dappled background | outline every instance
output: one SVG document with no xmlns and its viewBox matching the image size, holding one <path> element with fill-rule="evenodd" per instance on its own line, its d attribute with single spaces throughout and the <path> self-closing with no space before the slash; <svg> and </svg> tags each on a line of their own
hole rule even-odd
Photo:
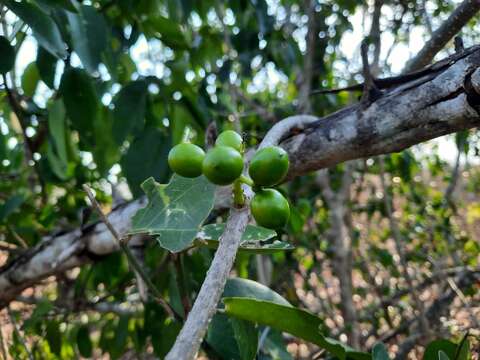
<svg viewBox="0 0 480 360">
<path fill-rule="evenodd" d="M 1 32 L 15 48 L 15 67 L 2 78 L 0 88 L 0 273 L 18 256 L 28 258 L 41 239 L 74 231 L 86 234 L 98 218 L 91 211 L 81 184 L 89 183 L 106 213 L 144 195 L 139 185 L 151 175 L 159 182 L 167 182 L 171 175 L 166 159 L 169 150 L 188 132 L 191 140 L 202 146 L 215 128 L 241 131 L 249 147 L 255 147 L 274 123 L 291 114 L 308 113 L 323 116 L 358 100 L 359 92 L 316 94 L 316 90 L 348 86 L 363 81 L 359 43 L 368 38 L 373 75 L 383 77 L 399 74 L 461 1 L 357 1 L 349 0 L 315 1 L 262 0 L 220 1 L 121 0 L 113 1 L 38 0 L 19 3 L 10 0 L 0 3 Z M 362 350 L 369 350 L 376 341 L 383 341 L 394 355 L 418 359 L 426 343 L 441 336 L 458 342 L 468 333 L 480 337 L 480 285 L 471 274 L 479 271 L 480 199 L 479 138 L 472 130 L 421 144 L 400 153 L 353 161 L 303 176 L 281 186 L 290 198 L 292 213 L 288 226 L 277 236 L 296 248 L 262 256 L 239 254 L 232 274 L 259 281 L 279 293 L 292 304 L 308 310 L 323 319 L 326 334 Z M 83 253 L 73 269 L 57 271 L 35 283 L 1 310 L 1 354 L 6 358 L 70 359 L 80 357 L 109 358 L 164 357 L 181 327 L 182 319 L 171 319 L 157 303 L 144 301 L 142 290 L 121 253 Z M 134 248 L 163 297 L 182 318 L 188 312 L 208 269 L 214 251 L 197 247 L 173 256 L 152 240 Z M 325 357 L 316 346 L 276 331 L 262 332 L 258 359 L 309 359 Z M 218 316 L 210 327 L 201 355 L 212 359 L 240 359 L 242 355 L 225 318 Z M 460 31 L 466 47 L 479 43 L 480 35 L 477 15 Z M 222 222 L 228 212 L 217 208 L 208 221 Z M 440 59 L 454 53 L 453 40 L 435 58 Z"/>
</svg>

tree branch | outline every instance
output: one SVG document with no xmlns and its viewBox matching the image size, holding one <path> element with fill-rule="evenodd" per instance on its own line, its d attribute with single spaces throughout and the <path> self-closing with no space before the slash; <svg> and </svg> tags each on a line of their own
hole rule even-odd
<svg viewBox="0 0 480 360">
<path fill-rule="evenodd" d="M 293 178 L 311 171 L 329 167 L 347 160 L 361 158 L 403 150 L 408 147 L 443 135 L 480 126 L 480 117 L 476 109 L 480 84 L 480 49 L 476 48 L 464 57 L 451 62 L 449 66 L 427 73 L 422 77 L 403 84 L 384 93 L 382 97 L 373 103 L 364 111 L 360 111 L 358 104 L 346 108 L 323 118 L 303 115 L 288 118 L 276 124 L 266 136 L 262 144 L 273 144 L 280 139 L 280 145 L 288 151 L 291 163 L 288 178 Z M 104 224 L 99 223 L 82 230 L 78 229 L 70 232 L 48 238 L 0 268 L 0 308 L 4 307 L 24 289 L 34 285 L 49 276 L 83 264 L 98 256 L 118 250 L 113 238 Z M 146 203 L 145 197 L 117 208 L 107 218 L 120 235 L 125 234 L 129 229 L 131 216 Z M 53 260 L 73 246 L 76 250 L 60 262 Z M 143 241 L 137 237 L 131 241 Z"/>
<path fill-rule="evenodd" d="M 480 0 L 464 0 L 438 29 L 434 31 L 430 39 L 416 56 L 408 62 L 404 72 L 408 73 L 419 69 L 429 64 L 437 53 L 454 37 L 469 20 L 473 18 L 480 9 Z"/>
</svg>

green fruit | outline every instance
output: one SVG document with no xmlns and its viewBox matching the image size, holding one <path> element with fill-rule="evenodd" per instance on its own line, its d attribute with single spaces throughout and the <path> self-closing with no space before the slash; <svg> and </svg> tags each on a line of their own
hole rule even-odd
<svg viewBox="0 0 480 360">
<path fill-rule="evenodd" d="M 237 133 L 236 132 L 231 130 L 229 130 L 222 132 L 217 138 L 215 144 L 218 146 L 224 146 L 231 147 L 240 152 L 242 151 L 243 145 L 243 140 L 241 136 Z"/>
<path fill-rule="evenodd" d="M 168 155 L 168 162 L 171 169 L 176 173 L 184 177 L 191 178 L 200 176 L 202 173 L 202 164 L 205 157 L 205 153 L 202 148 L 196 145 L 189 143 L 182 143 L 173 147 L 170 151 Z"/>
<path fill-rule="evenodd" d="M 213 183 L 219 185 L 229 185 L 241 175 L 243 168 L 243 159 L 240 153 L 231 147 L 223 146 L 217 146 L 208 151 L 203 162 L 203 174 Z"/>
<path fill-rule="evenodd" d="M 251 212 L 258 225 L 272 229 L 277 229 L 283 227 L 288 221 L 290 213 L 289 203 L 279 191 L 272 189 L 264 189 L 255 194 L 250 204 Z"/>
<path fill-rule="evenodd" d="M 250 162 L 249 171 L 250 176 L 256 185 L 261 186 L 272 186 L 279 183 L 284 178 L 288 171 L 289 165 L 289 160 L 287 152 L 278 146 L 270 146 L 257 151 Z"/>
</svg>

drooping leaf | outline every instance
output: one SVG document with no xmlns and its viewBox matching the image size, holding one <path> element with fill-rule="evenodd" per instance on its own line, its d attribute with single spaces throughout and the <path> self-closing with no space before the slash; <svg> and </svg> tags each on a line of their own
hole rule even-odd
<svg viewBox="0 0 480 360">
<path fill-rule="evenodd" d="M 100 174 L 105 174 L 114 164 L 118 162 L 120 155 L 119 148 L 111 135 L 113 124 L 112 114 L 111 110 L 106 107 L 102 107 L 97 120 L 94 125 L 94 134 L 95 142 L 92 151 L 95 162 L 97 164 Z"/>
<path fill-rule="evenodd" d="M 11 70 L 13 68 L 15 61 L 15 50 L 8 40 L 8 39 L 3 36 L 0 36 L 0 54 L 2 54 L 0 57 L 0 74 L 4 74 Z"/>
<path fill-rule="evenodd" d="M 440 350 L 438 353 L 438 360 L 451 360 L 448 356 L 444 351 Z"/>
<path fill-rule="evenodd" d="M 66 48 L 59 30 L 54 20 L 39 7 L 33 3 L 24 1 L 20 2 L 16 2 L 12 0 L 8 0 L 6 3 L 7 7 L 26 23 L 30 26 L 33 31 L 33 34 L 37 41 L 49 52 L 59 58 L 63 58 L 67 55 Z"/>
<path fill-rule="evenodd" d="M 94 124 L 98 117 L 99 105 L 96 92 L 91 78 L 84 70 L 76 68 L 70 68 L 65 71 L 62 77 L 60 88 L 67 115 L 71 119 L 73 127 L 79 131 L 80 138 L 89 143 L 93 143 Z"/>
<path fill-rule="evenodd" d="M 66 12 L 72 40 L 73 48 L 78 55 L 86 69 L 91 73 L 95 72 L 102 59 L 102 55 L 107 46 L 107 25 L 102 14 L 91 6 L 81 5 L 78 13 Z"/>
<path fill-rule="evenodd" d="M 227 298 L 233 297 L 240 298 L 248 298 L 267 301 L 286 306 L 291 306 L 289 302 L 276 292 L 264 285 L 259 283 L 252 280 L 240 278 L 231 278 L 227 280 L 222 297 Z"/>
<path fill-rule="evenodd" d="M 463 337 L 463 338 L 459 344 L 458 344 L 456 353 L 455 354 L 454 360 L 467 360 L 471 359 L 470 352 L 470 343 L 467 337 L 468 333 Z"/>
<path fill-rule="evenodd" d="M 366 353 L 356 352 L 348 346 L 336 340 L 324 336 L 320 333 L 324 325 L 322 320 L 309 312 L 289 306 L 281 305 L 271 302 L 245 298 L 224 298 L 225 310 L 226 314 L 263 325 L 269 326 L 288 333 L 313 343 L 326 350 L 340 359 L 344 360 L 348 357 L 354 359 L 371 360 L 371 355 Z"/>
<path fill-rule="evenodd" d="M 140 186 L 144 180 L 149 177 L 153 177 L 159 181 L 165 181 L 169 173 L 169 169 L 167 161 L 168 153 L 171 147 L 170 138 L 163 132 L 157 128 L 147 128 L 133 140 L 127 152 L 121 160 L 121 166 L 133 195 L 137 197 L 143 194 Z"/>
<path fill-rule="evenodd" d="M 388 354 L 388 352 L 384 344 L 380 342 L 379 342 L 375 344 L 372 349 L 372 360 L 389 360 L 390 358 Z"/>
<path fill-rule="evenodd" d="M 437 360 L 439 351 L 443 351 L 448 357 L 453 359 L 457 348 L 456 344 L 448 340 L 444 339 L 439 339 L 433 341 L 429 343 L 425 350 L 424 356 L 424 360 Z"/>
<path fill-rule="evenodd" d="M 258 330 L 253 323 L 243 320 L 234 318 L 230 318 L 234 333 L 234 337 L 237 343 L 240 354 L 240 358 L 243 360 L 251 360 L 255 359 L 258 347 Z"/>
<path fill-rule="evenodd" d="M 150 17 L 145 23 L 147 31 L 151 32 L 153 36 L 157 37 L 163 41 L 166 45 L 174 49 L 185 49 L 189 47 L 189 44 L 185 35 L 184 29 L 180 25 L 179 23 L 162 16 L 157 16 L 153 17 Z"/>
<path fill-rule="evenodd" d="M 210 322 L 205 340 L 214 350 L 214 351 L 224 359 L 241 360 L 240 350 L 234 336 L 234 332 L 230 318 L 223 314 L 215 314 Z"/>
<path fill-rule="evenodd" d="M 60 331 L 58 322 L 54 321 L 49 321 L 46 328 L 46 339 L 49 345 L 51 351 L 58 356 L 60 356 L 62 343 L 62 335 Z"/>
<path fill-rule="evenodd" d="M 23 195 L 14 195 L 10 197 L 6 200 L 7 201 L 1 203 L 0 206 L 0 222 L 4 221 L 7 217 L 17 209 L 19 208 L 21 204 L 25 201 L 25 199 Z"/>
<path fill-rule="evenodd" d="M 39 46 L 37 52 L 37 56 L 36 61 L 39 73 L 41 79 L 46 85 L 52 89 L 54 88 L 55 72 L 56 72 L 57 58 L 52 55 L 47 51 L 43 47 Z"/>
<path fill-rule="evenodd" d="M 193 241 L 203 222 L 213 208 L 215 187 L 203 176 L 191 179 L 181 177 L 174 174 L 169 183 L 165 185 L 156 183 L 153 178 L 149 178 L 142 184 L 142 188 L 147 195 L 149 201 L 147 206 L 139 211 L 133 216 L 131 234 L 146 233 L 155 236 L 162 247 L 173 252 L 177 252 L 189 246 Z"/>
<path fill-rule="evenodd" d="M 86 358 L 90 358 L 92 356 L 93 348 L 92 342 L 90 337 L 89 330 L 87 326 L 82 326 L 78 329 L 76 339 L 77 343 L 77 347 L 80 354 L 81 355 Z"/>
<path fill-rule="evenodd" d="M 121 89 L 114 102 L 115 108 L 113 112 L 114 123 L 113 130 L 113 134 L 117 144 L 121 145 L 128 135 L 135 130 L 138 132 L 142 130 L 144 125 L 147 93 L 147 82 L 143 80 L 137 80 L 128 84 Z"/>
<path fill-rule="evenodd" d="M 41 3 L 45 4 L 54 8 L 56 7 L 60 7 L 68 11 L 75 12 L 77 12 L 77 10 L 74 5 L 73 5 L 71 0 L 36 0 Z"/>
<path fill-rule="evenodd" d="M 21 81 L 21 85 L 25 95 L 31 98 L 34 94 L 38 85 L 40 78 L 38 68 L 36 63 L 32 62 L 26 67 L 22 75 Z"/>
</svg>

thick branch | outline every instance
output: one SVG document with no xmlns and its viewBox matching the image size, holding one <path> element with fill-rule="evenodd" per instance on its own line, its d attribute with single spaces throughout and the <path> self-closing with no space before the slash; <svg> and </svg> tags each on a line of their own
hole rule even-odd
<svg viewBox="0 0 480 360">
<path fill-rule="evenodd" d="M 343 161 L 399 151 L 416 144 L 447 134 L 480 126 L 480 117 L 476 110 L 480 88 L 480 49 L 478 49 L 455 61 L 449 67 L 442 67 L 439 72 L 425 73 L 423 77 L 408 82 L 388 91 L 380 98 L 362 112 L 356 104 L 321 119 L 311 116 L 300 116 L 307 121 L 299 126 L 297 119 L 279 122 L 271 130 L 265 140 L 274 143 L 279 139 L 284 139 L 279 143 L 289 152 L 291 163 L 289 178 L 304 174 L 310 171 L 332 166 Z M 0 269 L 0 307 L 4 307 L 24 289 L 33 285 L 51 275 L 88 262 L 91 257 L 110 253 L 118 249 L 104 224 L 97 224 L 88 229 L 77 230 L 47 239 Z M 123 234 L 129 229 L 131 216 L 146 203 L 143 199 L 118 208 L 109 215 L 109 220 L 119 233 Z"/>
<path fill-rule="evenodd" d="M 430 63 L 434 57 L 461 29 L 469 20 L 473 18 L 480 9 L 480 0 L 464 0 L 441 26 L 432 34 L 431 39 L 427 42 L 423 48 L 413 59 L 408 62 L 405 72 L 411 72 L 422 68 Z"/>
</svg>

